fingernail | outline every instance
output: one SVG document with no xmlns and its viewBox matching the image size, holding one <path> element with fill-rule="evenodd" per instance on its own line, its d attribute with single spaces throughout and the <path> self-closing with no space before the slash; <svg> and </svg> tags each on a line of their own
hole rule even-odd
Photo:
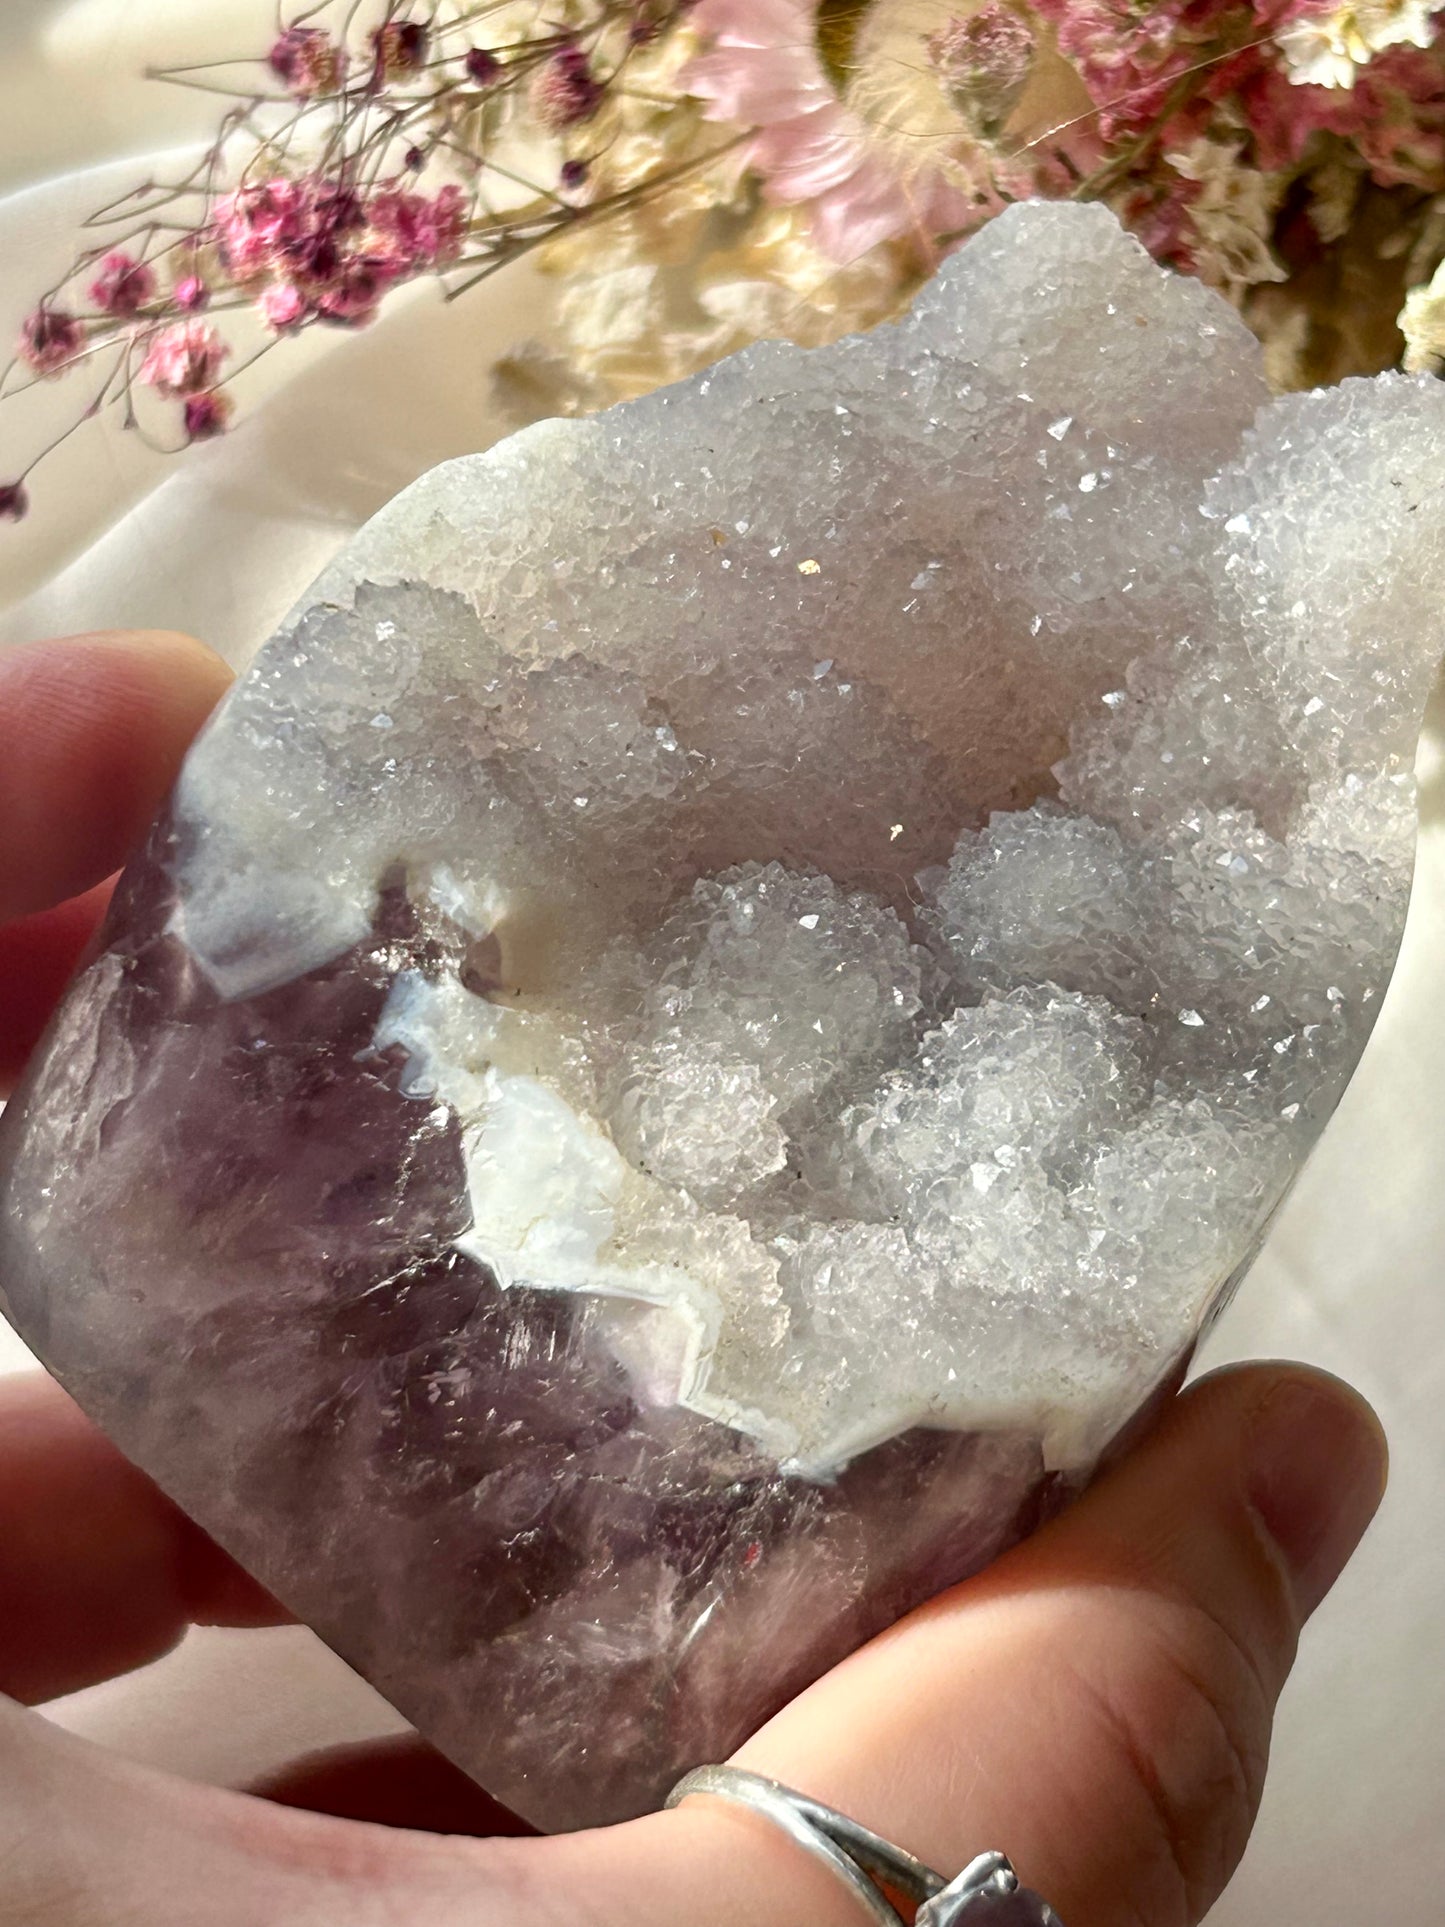
<svg viewBox="0 0 1445 1927">
<path fill-rule="evenodd" d="M 1374 1516 L 1385 1491 L 1389 1456 L 1382 1429 L 1368 1405 L 1346 1386 L 1322 1374 L 1316 1378 L 1289 1378 L 1265 1399 L 1252 1418 L 1248 1446 L 1250 1499 L 1287 1565 L 1302 1619 L 1313 1612 L 1333 1586 Z"/>
</svg>

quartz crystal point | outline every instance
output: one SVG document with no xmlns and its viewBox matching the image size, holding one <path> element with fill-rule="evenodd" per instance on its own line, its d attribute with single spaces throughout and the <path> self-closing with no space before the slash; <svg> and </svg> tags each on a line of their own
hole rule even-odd
<svg viewBox="0 0 1445 1927">
<path fill-rule="evenodd" d="M 200 741 L 0 1137 L 0 1278 L 12 1320 L 123 1448 L 491 1792 L 546 1828 L 619 1817 L 651 1805 L 686 1767 L 717 1757 L 854 1643 L 1031 1528 L 1180 1365 L 1341 1094 L 1386 987 L 1407 904 L 1414 835 L 1413 751 L 1445 612 L 1445 386 L 1389 377 L 1270 402 L 1256 345 L 1220 298 L 1158 270 L 1101 209 L 1028 207 L 1001 217 L 947 265 L 901 324 L 810 353 L 771 344 L 595 419 L 543 424 L 423 478 L 363 531 L 260 656 Z"/>
</svg>

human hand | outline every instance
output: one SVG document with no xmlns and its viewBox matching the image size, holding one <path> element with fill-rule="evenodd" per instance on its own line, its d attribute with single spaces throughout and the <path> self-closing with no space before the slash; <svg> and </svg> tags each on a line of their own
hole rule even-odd
<svg viewBox="0 0 1445 1927">
<path fill-rule="evenodd" d="M 742 1749 L 737 1762 L 807 1790 L 951 1874 L 984 1848 L 1001 1847 L 1071 1927 L 1197 1927 L 1239 1861 L 1261 1791 L 1273 1709 L 1304 1621 L 1323 1599 L 1374 1512 L 1384 1484 L 1384 1443 L 1369 1409 L 1340 1383 L 1299 1366 L 1259 1365 L 1217 1373 L 1177 1399 L 1151 1434 L 1064 1516 L 979 1578 L 932 1601 L 803 1694 Z M 81 1743 L 23 1707 L 150 1662 L 194 1623 L 265 1624 L 280 1610 L 96 1432 L 55 1386 L 37 1376 L 0 1382 L 0 1694 L 0 1886 L 0 1927 L 395 1927 L 852 1927 L 858 1904 L 767 1822 L 710 1799 L 597 1832 L 536 1840 L 420 1743 L 387 1744 L 302 1763 L 259 1796 L 186 1784 Z M 200 646 L 175 636 L 131 634 L 29 646 L 0 654 L 0 1087 L 17 1072 L 103 909 L 107 877 L 144 832 L 194 732 L 226 686 L 226 669 Z"/>
</svg>

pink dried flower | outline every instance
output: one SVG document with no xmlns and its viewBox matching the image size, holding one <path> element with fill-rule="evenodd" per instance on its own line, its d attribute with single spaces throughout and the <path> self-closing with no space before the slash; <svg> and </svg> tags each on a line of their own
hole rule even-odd
<svg viewBox="0 0 1445 1927">
<path fill-rule="evenodd" d="M 372 41 L 375 57 L 375 78 L 379 84 L 412 77 L 425 66 L 429 43 L 429 30 L 424 23 L 410 21 L 392 21 L 373 32 Z"/>
<path fill-rule="evenodd" d="M 24 519 L 30 507 L 28 493 L 22 480 L 0 485 L 0 519 L 18 522 Z"/>
<path fill-rule="evenodd" d="M 353 236 L 367 228 L 367 215 L 359 196 L 347 186 L 324 179 L 280 177 L 221 198 L 215 208 L 215 231 L 229 271 L 242 284 L 270 275 L 299 282 L 308 292 L 329 286 L 343 266 Z"/>
<path fill-rule="evenodd" d="M 294 284 L 282 282 L 269 285 L 259 297 L 258 307 L 262 317 L 270 328 L 278 334 L 290 334 L 298 330 L 311 312 L 311 305 L 306 296 Z"/>
<path fill-rule="evenodd" d="M 1382 186 L 1406 185 L 1438 194 L 1445 174 L 1445 63 L 1436 49 L 1425 53 L 1412 47 L 1387 48 L 1362 69 L 1352 90 L 1297 84 L 1280 68 L 1271 69 L 1245 96 L 1246 115 L 1260 165 L 1268 169 L 1291 165 L 1302 156 L 1313 134 L 1331 133 L 1357 150 L 1374 180 Z"/>
<path fill-rule="evenodd" d="M 366 325 L 374 318 L 381 301 L 398 278 L 395 264 L 383 257 L 372 255 L 352 256 L 341 264 L 330 286 L 320 293 L 315 304 L 318 318 L 336 325 L 356 327 Z"/>
<path fill-rule="evenodd" d="M 208 306 L 211 296 L 209 288 L 203 279 L 196 275 L 187 275 L 177 282 L 173 290 L 173 302 L 182 312 L 191 313 L 199 312 Z"/>
<path fill-rule="evenodd" d="M 954 18 L 924 41 L 928 56 L 953 101 L 978 137 L 990 140 L 999 134 L 1022 96 L 1034 60 L 1035 44 L 1033 30 L 1008 6 L 993 0 L 965 19 Z"/>
<path fill-rule="evenodd" d="M 465 55 L 464 66 L 468 78 L 476 85 L 485 86 L 495 81 L 501 72 L 501 63 L 495 54 L 481 47 L 470 47 Z"/>
<path fill-rule="evenodd" d="M 306 191 L 317 225 L 334 234 L 342 234 L 359 231 L 367 225 L 364 202 L 355 190 L 338 182 L 323 179 L 306 185 Z"/>
<path fill-rule="evenodd" d="M 214 212 L 214 230 L 227 266 L 236 279 L 244 280 L 271 268 L 280 249 L 299 236 L 306 222 L 306 198 L 299 183 L 282 176 L 265 183 L 246 187 L 217 199 Z"/>
<path fill-rule="evenodd" d="M 349 188 L 333 182 L 304 182 L 296 220 L 291 231 L 282 237 L 276 249 L 276 265 L 309 289 L 324 288 L 332 282 L 343 265 L 357 235 L 367 228 L 367 216 L 361 199 Z"/>
<path fill-rule="evenodd" d="M 166 327 L 152 338 L 139 373 L 139 380 L 170 399 L 195 395 L 213 386 L 222 365 L 232 350 L 214 327 L 198 319 L 192 319 Z"/>
<path fill-rule="evenodd" d="M 59 373 L 80 351 L 85 343 L 85 332 L 81 322 L 65 311 L 43 303 L 23 321 L 17 352 L 20 359 L 38 375 L 46 377 Z"/>
<path fill-rule="evenodd" d="M 559 132 L 594 117 L 602 103 L 604 88 L 593 73 L 587 53 L 574 45 L 558 49 L 535 74 L 530 91 L 533 110 L 545 128 Z"/>
<path fill-rule="evenodd" d="M 1096 129 L 1107 148 L 1132 134 L 1160 135 L 1175 105 L 1177 87 L 1186 82 L 1192 99 L 1208 103 L 1231 99 L 1279 59 L 1273 37 L 1287 20 L 1327 0 L 1170 0 L 1163 5 L 1139 5 L 1133 0 L 1034 0 L 1034 11 L 1057 28 L 1059 48 L 1077 69 L 1098 109 Z M 1186 140 L 1204 131 L 1200 124 L 1173 129 L 1168 138 Z"/>
<path fill-rule="evenodd" d="M 234 411 L 234 405 L 230 396 L 221 390 L 210 390 L 187 397 L 184 410 L 184 423 L 188 439 L 193 442 L 213 439 L 225 433 Z"/>
<path fill-rule="evenodd" d="M 156 281 L 152 267 L 123 251 L 114 251 L 105 256 L 100 265 L 100 272 L 89 288 L 89 298 L 102 313 L 117 318 L 131 318 L 151 299 L 155 291 Z"/>
<path fill-rule="evenodd" d="M 305 100 L 337 91 L 345 73 L 345 53 L 324 29 L 311 26 L 294 26 L 285 30 L 273 44 L 268 57 L 268 65 L 295 98 Z"/>
<path fill-rule="evenodd" d="M 466 237 L 471 211 L 468 197 L 460 186 L 449 184 L 441 188 L 434 197 L 432 215 L 436 236 L 435 262 L 439 265 L 448 265 L 461 253 Z"/>
<path fill-rule="evenodd" d="M 701 0 L 692 13 L 693 24 L 709 41 L 709 49 L 682 69 L 681 84 L 704 103 L 704 117 L 754 129 L 743 151 L 772 202 L 808 206 L 816 245 L 836 262 L 851 262 L 884 241 L 906 237 L 931 254 L 941 238 L 974 225 L 988 211 L 929 159 L 913 165 L 876 139 L 866 122 L 841 97 L 817 50 L 812 0 Z"/>
<path fill-rule="evenodd" d="M 460 186 L 446 185 L 433 197 L 395 188 L 381 190 L 373 197 L 369 210 L 371 227 L 378 240 L 380 257 L 391 264 L 398 276 L 451 263 L 461 251 L 468 214 L 467 199 Z"/>
</svg>

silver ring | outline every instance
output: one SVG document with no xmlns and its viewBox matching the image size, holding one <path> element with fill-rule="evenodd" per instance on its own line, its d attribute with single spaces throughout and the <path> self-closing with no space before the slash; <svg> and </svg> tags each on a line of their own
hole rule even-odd
<svg viewBox="0 0 1445 1927">
<path fill-rule="evenodd" d="M 707 1794 L 739 1804 L 768 1818 L 808 1853 L 828 1866 L 861 1904 L 876 1927 L 907 1927 L 887 1896 L 884 1886 L 918 1906 L 913 1927 L 1063 1927 L 1056 1913 L 1039 1896 L 1023 1888 L 1007 1856 L 995 1850 L 978 1855 L 952 1882 L 843 1814 L 765 1776 L 728 1766 L 704 1766 L 686 1775 L 667 1797 L 667 1809 L 696 1794 Z"/>
</svg>

